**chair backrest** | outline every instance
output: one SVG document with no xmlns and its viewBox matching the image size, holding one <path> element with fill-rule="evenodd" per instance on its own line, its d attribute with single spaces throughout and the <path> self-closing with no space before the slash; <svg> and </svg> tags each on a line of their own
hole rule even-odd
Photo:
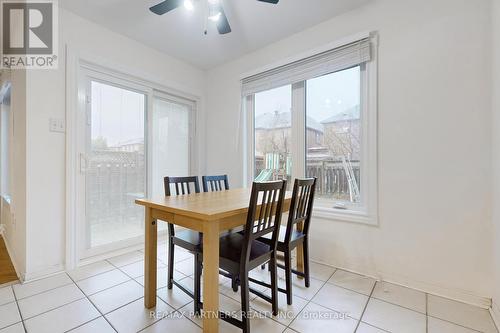
<svg viewBox="0 0 500 333">
<path fill-rule="evenodd" d="M 246 224 L 244 232 L 244 239 L 241 262 L 245 264 L 248 262 L 252 243 L 256 239 L 272 232 L 272 237 L 271 250 L 276 250 L 280 223 L 281 223 L 282 210 L 286 189 L 286 180 L 266 182 L 253 182 Z"/>
<path fill-rule="evenodd" d="M 229 190 L 228 176 L 226 175 L 218 175 L 214 176 L 202 176 L 202 181 L 203 191 L 206 192 Z"/>
<path fill-rule="evenodd" d="M 306 179 L 295 179 L 287 224 L 285 238 L 285 243 L 289 243 L 295 225 L 303 222 L 303 227 L 301 232 L 306 236 L 308 233 L 312 212 L 317 178 L 310 178 Z"/>
<path fill-rule="evenodd" d="M 194 188 L 194 193 L 200 193 L 199 181 L 197 176 L 192 176 L 190 177 L 164 177 L 164 187 L 166 196 L 172 196 L 170 184 L 174 184 L 175 193 L 173 194 L 178 195 L 191 194 L 191 183 Z"/>
</svg>

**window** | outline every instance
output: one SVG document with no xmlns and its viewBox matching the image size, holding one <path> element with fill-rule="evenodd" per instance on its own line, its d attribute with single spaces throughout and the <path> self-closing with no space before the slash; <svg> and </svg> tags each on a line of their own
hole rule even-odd
<svg viewBox="0 0 500 333">
<path fill-rule="evenodd" d="M 248 148 L 248 180 L 264 181 L 269 180 L 288 179 L 290 189 L 294 178 L 305 177 L 317 177 L 318 181 L 316 190 L 315 215 L 372 224 L 376 224 L 377 208 L 376 187 L 377 183 L 376 146 L 376 68 L 372 51 L 372 37 L 367 38 L 308 57 L 244 79 L 242 83 L 242 92 L 248 126 L 247 136 Z"/>
<path fill-rule="evenodd" d="M 291 85 L 281 87 L 255 94 L 254 129 L 254 145 L 255 149 L 254 158 L 254 171 L 255 179 L 261 181 L 287 179 L 289 188 L 292 174 L 292 161 L 291 148 L 292 144 L 291 131 L 291 96 L 292 92 Z"/>
<path fill-rule="evenodd" d="M 306 176 L 319 178 L 316 195 L 316 206 L 344 208 L 350 204 L 355 205 L 359 204 L 361 200 L 360 191 L 361 146 L 360 81 L 361 75 L 360 66 L 329 74 L 306 81 Z M 318 136 L 322 139 L 317 140 Z"/>
</svg>

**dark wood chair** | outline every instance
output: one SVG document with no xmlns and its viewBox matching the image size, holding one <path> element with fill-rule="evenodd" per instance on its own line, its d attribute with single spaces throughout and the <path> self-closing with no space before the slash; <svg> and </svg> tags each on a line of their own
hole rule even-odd
<svg viewBox="0 0 500 333">
<path fill-rule="evenodd" d="M 199 263 L 202 259 L 202 234 L 196 231 L 187 229 L 176 233 L 173 224 L 168 223 L 168 268 L 167 287 L 171 290 L 174 284 L 195 300 L 198 299 L 201 292 L 200 278 L 196 279 L 196 275 L 201 277 L 201 269 Z M 194 254 L 194 273 L 195 277 L 194 290 L 193 292 L 179 282 L 174 280 L 173 276 L 174 270 L 174 253 L 176 244 Z M 165 196 L 171 196 L 171 185 L 174 187 L 175 195 L 182 195 L 194 193 L 200 193 L 198 177 L 195 176 L 191 177 L 164 177 Z M 194 312 L 199 314 L 200 310 L 197 303 L 194 301 Z"/>
<path fill-rule="evenodd" d="M 216 176 L 202 176 L 202 180 L 203 190 L 204 192 L 229 190 L 229 186 L 228 177 L 227 175 L 218 175 Z"/>
<path fill-rule="evenodd" d="M 278 295 L 276 253 L 278 235 L 286 189 L 286 181 L 276 181 L 261 183 L 253 182 L 246 224 L 243 233 L 230 233 L 220 238 L 220 252 L 219 267 L 233 276 L 237 276 L 241 289 L 242 321 L 224 313 L 219 313 L 220 318 L 242 329 L 244 333 L 250 333 L 249 302 L 249 291 L 271 303 L 273 316 L 278 314 Z M 248 282 L 254 280 L 249 278 L 249 272 L 265 263 L 269 263 L 271 272 L 271 284 L 266 286 L 271 288 L 271 297 L 250 287 Z M 266 243 L 261 242 L 256 239 L 268 234 L 271 240 Z M 202 307 L 199 298 L 197 302 Z"/>
<path fill-rule="evenodd" d="M 277 252 L 284 252 L 284 265 L 276 265 L 285 270 L 286 289 L 279 288 L 279 291 L 285 293 L 287 297 L 287 304 L 292 305 L 292 273 L 304 277 L 306 287 L 310 287 L 310 281 L 308 239 L 309 230 L 314 200 L 316 182 L 316 178 L 308 179 L 296 179 L 294 183 L 292 198 L 287 222 L 287 226 L 280 226 L 279 236 L 277 246 Z M 291 268 L 291 256 L 292 252 L 299 244 L 303 244 L 304 272 L 300 272 Z M 259 238 L 259 241 L 270 244 L 274 244 L 274 240 L 266 236 Z"/>
<path fill-rule="evenodd" d="M 214 176 L 202 176 L 202 184 L 204 192 L 213 192 L 218 191 L 229 190 L 229 183 L 227 175 L 216 175 Z M 236 278 L 225 272 L 221 271 L 220 270 L 220 274 L 226 276 L 232 280 L 232 287 L 233 291 L 238 292 L 238 286 Z M 233 232 L 232 229 L 227 232 Z"/>
</svg>

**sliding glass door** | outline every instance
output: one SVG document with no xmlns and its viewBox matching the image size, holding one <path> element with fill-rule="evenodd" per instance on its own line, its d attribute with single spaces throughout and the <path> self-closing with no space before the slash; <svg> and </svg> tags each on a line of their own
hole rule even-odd
<svg viewBox="0 0 500 333">
<path fill-rule="evenodd" d="M 151 137 L 152 141 L 151 150 L 151 164 L 152 196 L 164 195 L 163 178 L 168 175 L 177 176 L 189 176 L 190 172 L 190 116 L 193 106 L 189 101 L 176 100 L 168 96 L 155 97 L 153 103 L 152 130 Z"/>
<path fill-rule="evenodd" d="M 91 89 L 90 117 L 88 127 L 88 138 L 87 164 L 85 177 L 86 183 L 86 218 L 89 247 L 92 248 L 140 236 L 143 231 L 143 209 L 134 203 L 134 199 L 144 197 L 146 193 L 145 132 L 146 95 L 142 93 L 96 81 L 90 81 Z"/>
<path fill-rule="evenodd" d="M 89 70 L 85 70 L 83 84 L 85 93 L 85 102 L 79 117 L 79 137 L 80 155 L 79 176 L 77 182 L 79 202 L 77 209 L 79 224 L 78 232 L 79 254 L 80 259 L 93 256 L 139 244 L 143 241 L 144 225 L 144 209 L 134 203 L 137 198 L 163 195 L 163 177 L 168 175 L 185 176 L 190 174 L 191 160 L 191 115 L 195 106 L 194 102 L 159 92 L 150 87 Z"/>
</svg>

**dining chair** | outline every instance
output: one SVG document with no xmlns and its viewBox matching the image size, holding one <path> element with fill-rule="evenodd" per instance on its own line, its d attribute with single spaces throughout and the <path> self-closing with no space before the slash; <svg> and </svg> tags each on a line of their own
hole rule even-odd
<svg viewBox="0 0 500 333">
<path fill-rule="evenodd" d="M 238 319 L 222 312 L 218 313 L 220 318 L 242 329 L 244 333 L 250 333 L 249 302 L 249 291 L 272 304 L 272 315 L 278 315 L 278 294 L 276 256 L 278 233 L 281 220 L 282 210 L 286 189 L 286 180 L 280 181 L 257 183 L 253 183 L 245 227 L 243 233 L 228 233 L 220 238 L 219 251 L 219 267 L 233 276 L 237 276 L 241 289 L 241 300 L 242 320 Z M 265 263 L 269 263 L 271 270 L 271 297 L 249 286 L 249 272 Z M 265 235 L 270 235 L 271 242 L 263 243 L 256 240 Z M 196 303 L 201 304 L 199 297 Z"/>
<path fill-rule="evenodd" d="M 175 233 L 174 225 L 168 222 L 168 268 L 167 287 L 171 290 L 174 284 L 195 300 L 198 299 L 201 292 L 201 269 L 199 263 L 202 259 L 202 233 L 187 229 Z M 194 273 L 195 277 L 199 276 L 200 278 L 194 280 L 194 291 L 192 291 L 173 278 L 174 268 L 174 252 L 176 244 L 194 254 Z M 174 189 L 175 195 L 180 195 L 191 194 L 193 189 L 195 193 L 200 193 L 198 177 L 194 176 L 190 177 L 164 177 L 165 196 L 172 196 L 171 186 Z M 194 302 L 194 313 L 200 314 L 198 303 Z"/>
<path fill-rule="evenodd" d="M 285 275 L 286 289 L 279 288 L 278 290 L 286 294 L 287 300 L 287 304 L 292 305 L 292 273 L 304 277 L 306 287 L 310 287 L 309 251 L 308 247 L 309 241 L 308 237 L 313 206 L 317 178 L 311 178 L 307 179 L 295 179 L 288 218 L 286 226 L 280 226 L 277 247 L 277 252 L 284 252 L 284 265 L 278 264 L 276 266 L 285 270 Z M 303 244 L 304 272 L 300 272 L 291 268 L 291 258 L 292 252 L 299 244 Z M 274 244 L 274 240 L 266 235 L 258 240 L 268 244 Z"/>
<path fill-rule="evenodd" d="M 228 177 L 227 175 L 218 175 L 214 176 L 202 176 L 202 180 L 203 190 L 204 192 L 215 191 L 229 190 L 229 186 Z"/>
<path fill-rule="evenodd" d="M 202 176 L 202 184 L 204 192 L 214 192 L 218 191 L 229 190 L 229 183 L 227 175 L 215 175 L 213 176 Z M 226 272 L 220 271 L 220 274 L 227 277 L 231 279 L 232 282 L 231 285 L 234 292 L 237 292 L 238 290 L 237 278 L 232 276 Z M 226 232 L 232 233 L 235 229 L 231 229 Z"/>
</svg>

